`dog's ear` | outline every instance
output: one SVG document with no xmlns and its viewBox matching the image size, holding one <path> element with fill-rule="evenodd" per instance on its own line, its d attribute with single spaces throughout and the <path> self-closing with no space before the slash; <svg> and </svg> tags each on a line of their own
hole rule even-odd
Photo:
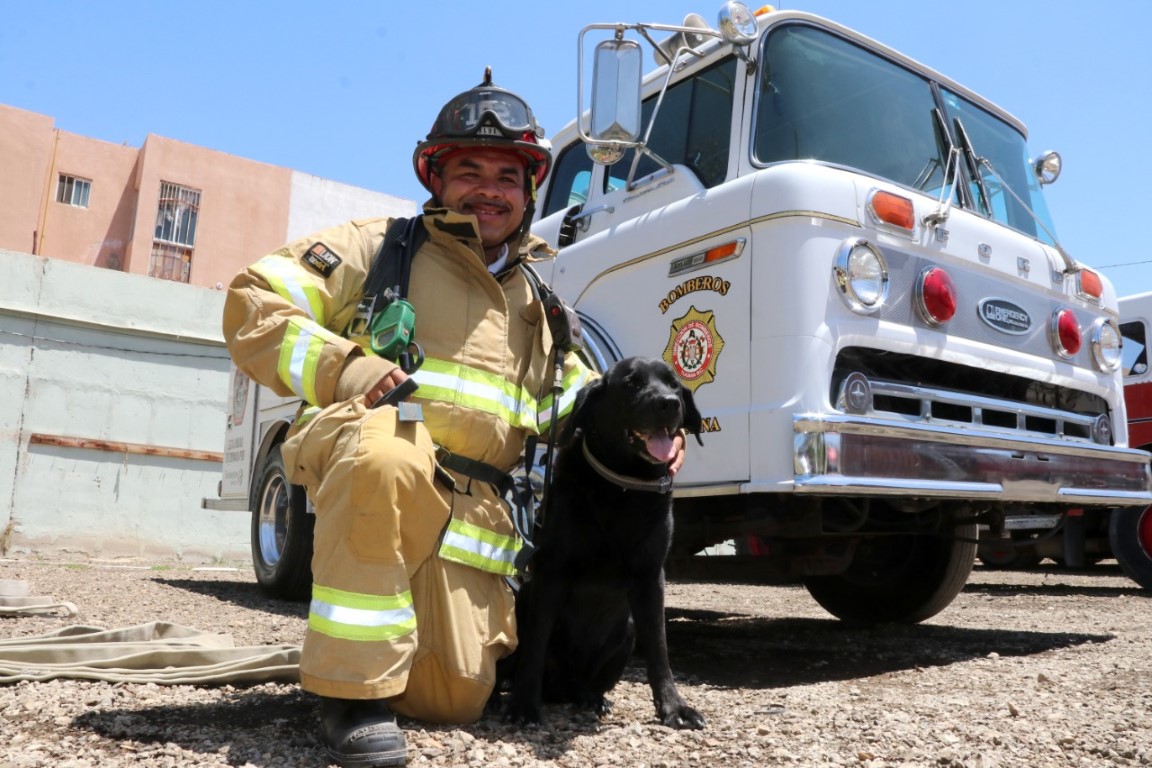
<svg viewBox="0 0 1152 768">
<path fill-rule="evenodd" d="M 575 399 L 573 409 L 567 417 L 562 430 L 558 436 L 558 444 L 562 446 L 568 445 L 575 438 L 576 430 L 586 427 L 591 417 L 595 402 L 600 399 L 606 387 L 605 379 L 601 378 L 583 387 L 578 391 Z"/>
<path fill-rule="evenodd" d="M 684 409 L 684 427 L 686 431 L 696 436 L 699 445 L 704 445 L 700 435 L 703 430 L 703 421 L 702 416 L 695 403 L 693 392 L 681 382 L 680 388 L 681 390 L 680 394 Z"/>
</svg>

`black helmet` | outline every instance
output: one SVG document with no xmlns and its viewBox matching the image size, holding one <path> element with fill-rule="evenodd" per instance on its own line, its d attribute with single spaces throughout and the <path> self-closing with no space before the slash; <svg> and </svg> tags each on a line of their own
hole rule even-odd
<svg viewBox="0 0 1152 768">
<path fill-rule="evenodd" d="M 486 147 L 512 150 L 523 156 L 526 162 L 528 176 L 534 183 L 534 189 L 542 184 L 550 169 L 553 155 L 543 137 L 544 132 L 525 101 L 515 94 L 492 84 L 492 74 L 489 66 L 481 84 L 456 96 L 444 105 L 425 140 L 417 145 L 413 158 L 416 174 L 423 186 L 431 192 L 430 178 L 439 159 L 452 150 L 468 147 Z"/>
</svg>

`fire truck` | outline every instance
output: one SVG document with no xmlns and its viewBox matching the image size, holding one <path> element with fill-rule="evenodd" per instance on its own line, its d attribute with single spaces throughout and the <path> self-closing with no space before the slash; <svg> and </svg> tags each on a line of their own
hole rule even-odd
<svg viewBox="0 0 1152 768">
<path fill-rule="evenodd" d="M 1125 384 L 1124 389 L 1128 418 L 1130 445 L 1152 452 L 1152 371 L 1149 367 L 1148 345 L 1152 338 L 1152 292 L 1120 298 L 1119 305 L 1122 321 L 1123 349 L 1122 370 Z M 1111 512 L 1109 527 L 1111 553 L 1116 559 L 1125 573 L 1147 590 L 1152 590 L 1152 509 L 1147 505 L 1139 505 Z"/>
<path fill-rule="evenodd" d="M 579 314 L 587 360 L 600 370 L 628 354 L 663 358 L 675 369 L 705 415 L 704 447 L 692 446 L 674 489 L 675 536 L 668 562 L 670 576 L 798 582 L 831 614 L 852 623 L 920 622 L 946 607 L 967 582 L 979 537 L 1062 523 L 1081 511 L 1132 508 L 1152 502 L 1148 453 L 1128 447 L 1117 298 L 1109 282 L 1061 248 L 1042 193 L 1061 173 L 1058 153 L 1028 153 L 1025 127 L 1016 117 L 944 75 L 860 33 L 809 13 L 728 2 L 713 25 L 694 13 L 680 23 L 592 23 L 579 33 L 577 119 L 553 137 L 555 167 L 540 197 L 533 229 L 559 251 L 542 275 Z M 247 422 L 245 439 L 230 428 L 224 489 L 253 514 L 253 554 L 260 583 L 282 595 L 307 588 L 310 535 L 306 497 L 284 482 L 277 446 L 294 403 L 272 403 L 236 373 L 233 418 Z"/>
</svg>

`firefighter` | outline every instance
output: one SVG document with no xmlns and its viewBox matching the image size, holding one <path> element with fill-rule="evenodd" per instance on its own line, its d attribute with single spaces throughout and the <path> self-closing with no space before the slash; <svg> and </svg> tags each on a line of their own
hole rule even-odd
<svg viewBox="0 0 1152 768">
<path fill-rule="evenodd" d="M 341 766 L 405 765 L 407 748 L 395 714 L 436 723 L 471 723 L 481 715 L 494 685 L 495 662 L 516 647 L 513 594 L 508 582 L 520 542 L 498 481 L 516 466 L 527 437 L 544 433 L 570 409 L 577 390 L 594 375 L 573 352 L 564 356 L 562 388 L 554 387 L 552 346 L 539 295 L 541 286 L 521 264 L 555 257 L 555 252 L 528 231 L 537 189 L 549 172 L 552 156 L 528 105 L 514 93 L 492 85 L 490 69 L 482 83 L 448 101 L 412 157 L 418 179 L 431 194 L 420 218 L 428 237 L 412 257 L 407 299 L 416 312 L 414 334 L 424 358 L 414 371 L 374 352 L 362 311 L 366 279 L 391 222 L 387 219 L 360 220 L 333 227 L 280 248 L 237 274 L 225 300 L 223 330 L 232 358 L 244 373 L 280 394 L 299 396 L 304 403 L 282 449 L 289 480 L 306 488 L 315 510 L 312 599 L 300 667 L 302 688 L 320 697 L 321 736 L 331 758 Z M 410 376 L 419 387 L 407 403 L 371 407 Z"/>
</svg>

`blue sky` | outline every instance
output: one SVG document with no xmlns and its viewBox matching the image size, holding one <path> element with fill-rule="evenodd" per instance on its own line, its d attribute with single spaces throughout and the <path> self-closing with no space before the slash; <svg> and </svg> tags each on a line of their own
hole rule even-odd
<svg viewBox="0 0 1152 768">
<path fill-rule="evenodd" d="M 493 67 L 496 83 L 524 95 L 551 136 L 572 118 L 576 109 L 576 50 L 579 31 L 587 23 L 643 20 L 677 24 L 691 11 L 713 22 L 719 3 L 708 0 L 634 0 L 526 3 L 423 2 L 203 0 L 192 4 L 137 0 L 0 0 L 0 103 L 52 116 L 61 130 L 138 147 L 150 133 L 422 202 L 425 196 L 411 170 L 411 153 L 445 100 L 479 82 L 486 64 Z M 815 13 L 856 29 L 940 71 L 1011 111 L 1028 126 L 1031 151 L 1058 150 L 1064 158 L 1064 174 L 1046 193 L 1062 244 L 1075 258 L 1101 269 L 1123 295 L 1152 290 L 1152 252 L 1143 233 L 1152 196 L 1140 162 L 1152 123 L 1145 79 L 1152 68 L 1152 4 L 1130 1 L 969 0 L 962 2 L 810 0 L 786 5 Z"/>
</svg>

